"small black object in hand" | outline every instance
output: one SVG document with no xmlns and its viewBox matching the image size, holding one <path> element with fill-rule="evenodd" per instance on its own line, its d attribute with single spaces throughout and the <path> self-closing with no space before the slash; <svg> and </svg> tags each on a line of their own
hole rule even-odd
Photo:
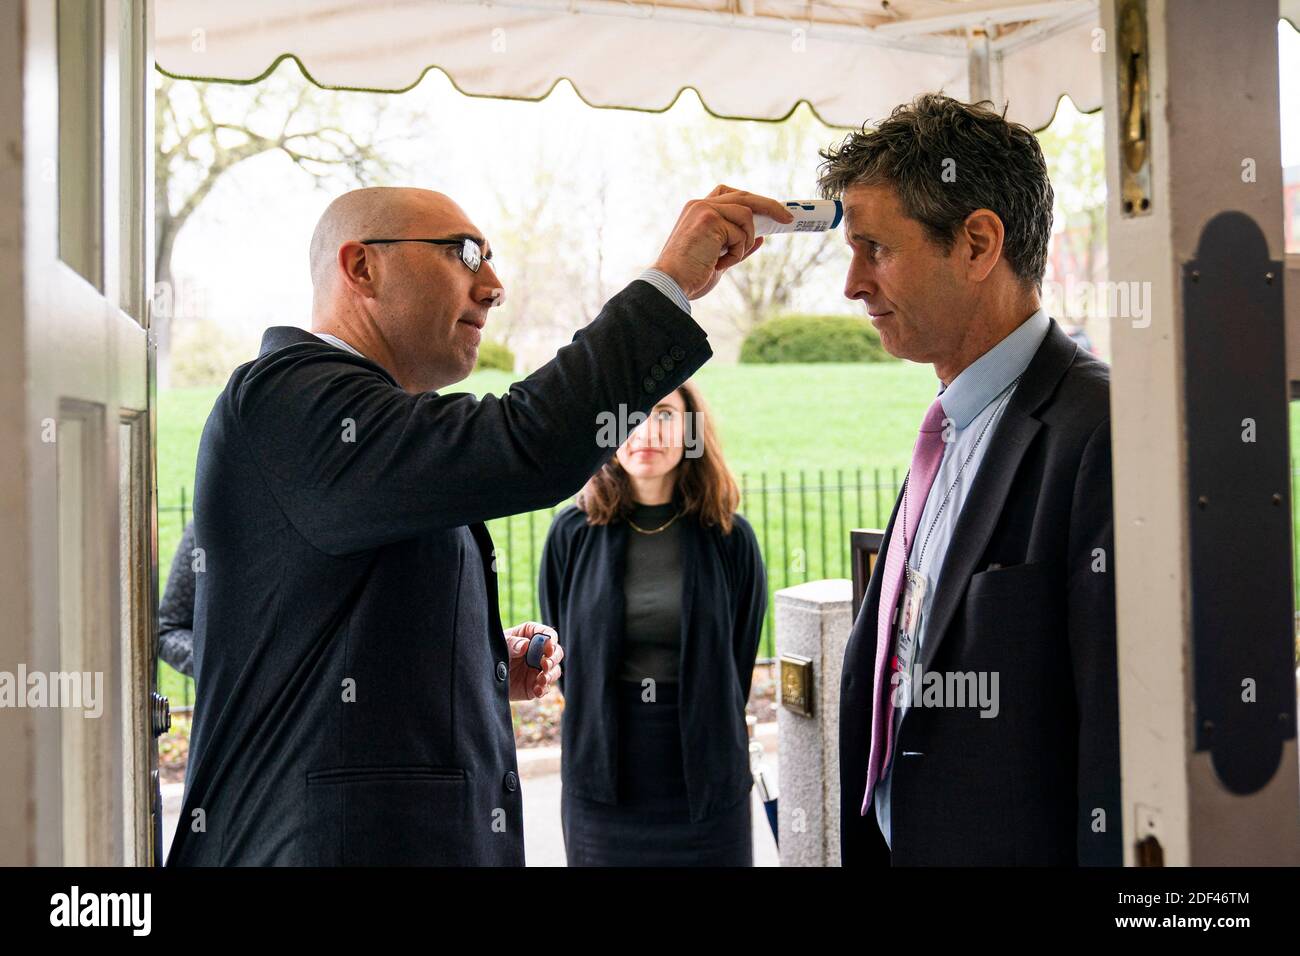
<svg viewBox="0 0 1300 956">
<path fill-rule="evenodd" d="M 540 632 L 533 635 L 529 644 L 526 655 L 526 661 L 529 667 L 540 670 L 546 641 L 552 636 L 544 632 Z"/>
</svg>

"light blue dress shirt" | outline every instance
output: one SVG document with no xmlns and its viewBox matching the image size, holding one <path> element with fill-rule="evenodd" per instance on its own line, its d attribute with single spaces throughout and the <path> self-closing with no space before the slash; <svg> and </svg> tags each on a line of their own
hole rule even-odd
<svg viewBox="0 0 1300 956">
<path fill-rule="evenodd" d="M 962 509 L 1018 377 L 1024 372 L 1045 338 L 1051 323 L 1041 307 L 1005 338 L 956 376 L 948 387 L 939 389 L 945 417 L 945 446 L 939 468 L 926 500 L 907 564 L 926 578 L 927 586 L 923 596 L 921 625 L 912 659 L 914 668 L 920 663 L 925 642 L 931 638 L 928 627 L 934 595 L 943 584 L 938 577 Z M 883 836 L 892 849 L 891 818 L 892 765 L 903 756 L 894 749 L 874 792 L 874 808 Z M 910 699 L 894 710 L 894 742 L 910 704 Z M 909 497 L 908 508 L 916 507 L 919 502 Z M 894 528 L 901 528 L 901 509 Z"/>
<path fill-rule="evenodd" d="M 662 271 L 651 268 L 643 271 L 637 278 L 652 285 L 666 296 L 688 315 L 691 315 L 691 308 L 689 300 L 677 282 Z"/>
</svg>

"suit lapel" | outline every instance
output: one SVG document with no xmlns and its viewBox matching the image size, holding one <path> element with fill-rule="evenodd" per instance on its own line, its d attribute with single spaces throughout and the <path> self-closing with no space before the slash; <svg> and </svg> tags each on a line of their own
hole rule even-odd
<svg viewBox="0 0 1300 956">
<path fill-rule="evenodd" d="M 1024 373 L 991 438 L 991 443 L 980 466 L 965 505 L 959 516 L 941 568 L 921 655 L 922 670 L 928 671 L 956 611 L 965 595 L 968 584 L 1001 517 L 1011 486 L 1026 452 L 1043 423 L 1033 415 L 1050 396 L 1075 356 L 1077 346 L 1052 319 L 1047 335 Z"/>
</svg>

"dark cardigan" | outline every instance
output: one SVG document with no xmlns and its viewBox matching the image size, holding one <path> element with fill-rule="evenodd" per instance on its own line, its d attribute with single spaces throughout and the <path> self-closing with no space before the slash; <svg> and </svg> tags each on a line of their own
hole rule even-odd
<svg viewBox="0 0 1300 956">
<path fill-rule="evenodd" d="M 679 703 L 684 769 L 692 821 L 699 822 L 744 798 L 752 785 L 744 715 L 767 602 L 765 572 L 759 547 L 750 524 L 737 513 L 730 535 L 715 527 L 705 528 L 692 518 L 682 519 L 683 619 Z M 617 804 L 618 734 L 615 685 L 625 632 L 623 583 L 629 530 L 625 522 L 589 526 L 583 512 L 571 505 L 557 515 L 548 534 L 541 563 L 539 587 L 543 622 L 557 628 L 565 654 L 560 685 L 566 699 L 562 728 L 562 782 L 573 794 L 607 804 Z"/>
</svg>

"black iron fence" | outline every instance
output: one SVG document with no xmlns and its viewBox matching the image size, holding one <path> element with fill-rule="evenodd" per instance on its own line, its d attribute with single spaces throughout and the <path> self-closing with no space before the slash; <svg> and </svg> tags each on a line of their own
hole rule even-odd
<svg viewBox="0 0 1300 956">
<path fill-rule="evenodd" d="M 767 567 L 769 599 L 759 654 L 765 659 L 774 656 L 774 612 L 771 596 L 776 590 L 806 581 L 832 577 L 850 578 L 849 531 L 856 527 L 880 527 L 888 518 L 903 478 L 900 468 L 880 469 L 848 469 L 743 473 L 739 476 L 742 494 L 740 510 L 754 527 Z M 551 509 L 488 522 L 497 551 L 497 565 L 501 610 L 507 624 L 536 618 L 539 613 L 537 587 L 540 554 L 552 519 L 563 505 Z"/>
<path fill-rule="evenodd" d="M 739 476 L 742 493 L 741 510 L 755 530 L 767 567 L 769 599 L 759 654 L 762 659 L 774 656 L 774 613 L 772 595 L 776 590 L 806 581 L 830 577 L 850 578 L 849 530 L 859 527 L 884 527 L 902 480 L 902 469 L 857 469 L 744 473 Z M 539 617 L 537 585 L 540 556 L 550 522 L 563 505 L 487 522 L 496 547 L 500 604 L 505 626 Z M 165 576 L 182 531 L 191 516 L 192 498 L 184 486 L 173 500 L 159 506 L 160 552 L 164 564 L 160 576 Z M 193 701 L 192 681 L 183 679 L 166 667 L 160 673 L 160 682 L 170 684 L 175 702 L 184 707 Z"/>
<path fill-rule="evenodd" d="M 852 577 L 849 532 L 855 528 L 883 528 L 889 517 L 903 477 L 903 469 L 895 467 L 743 473 L 739 476 L 742 490 L 741 511 L 753 526 L 761 547 L 767 569 L 769 601 L 759 652 L 760 659 L 774 657 L 774 612 L 772 596 L 775 591 L 804 581 Z M 500 604 L 505 626 L 539 617 L 537 586 L 540 555 L 552 518 L 564 505 L 555 508 L 498 519 L 487 523 L 496 547 Z M 182 530 L 190 518 L 191 497 L 183 486 L 174 502 L 159 506 L 160 552 L 164 563 L 159 576 L 165 575 Z M 193 703 L 193 683 L 167 668 L 160 668 L 160 681 L 179 707 Z M 1297 495 L 1297 473 L 1292 463 L 1292 499 Z M 1293 532 L 1293 569 L 1296 565 L 1296 536 Z M 1300 580 L 1297 576 L 1296 601 L 1300 608 Z"/>
</svg>

